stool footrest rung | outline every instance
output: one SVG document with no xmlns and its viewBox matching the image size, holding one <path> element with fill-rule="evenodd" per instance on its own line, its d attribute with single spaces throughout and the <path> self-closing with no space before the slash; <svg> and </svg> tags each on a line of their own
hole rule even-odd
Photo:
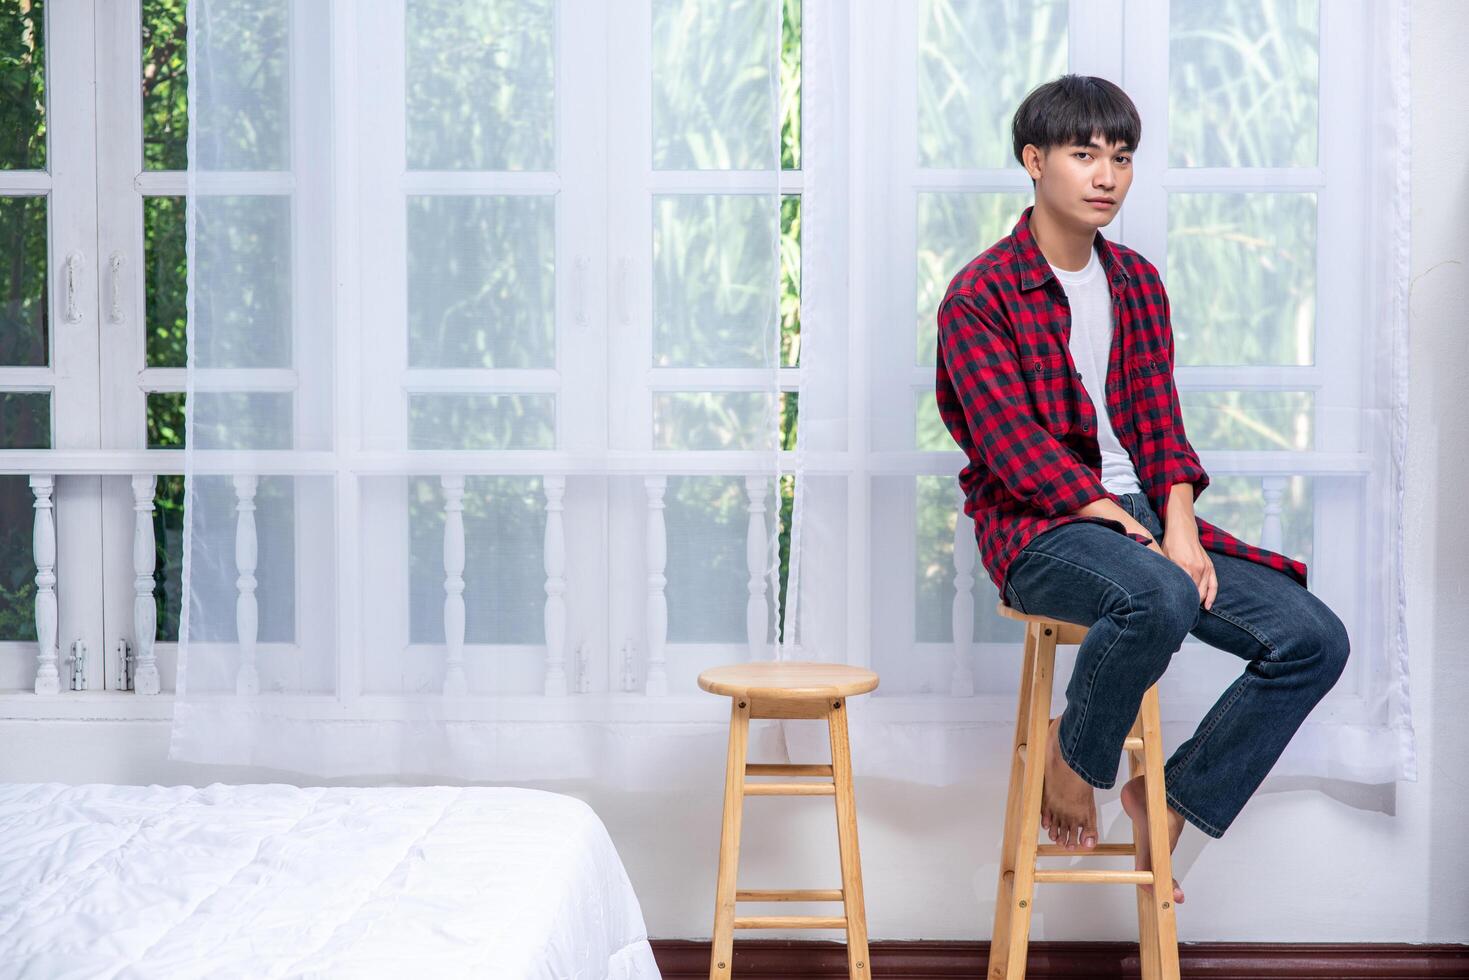
<svg viewBox="0 0 1469 980">
<path fill-rule="evenodd" d="M 747 796 L 835 796 L 836 787 L 834 783 L 804 783 L 800 782 L 778 783 L 756 783 L 746 781 L 742 792 Z"/>
<path fill-rule="evenodd" d="M 1135 751 L 1140 752 L 1144 751 L 1144 743 L 1141 737 L 1130 736 L 1124 739 L 1124 751 Z"/>
<path fill-rule="evenodd" d="M 844 902 L 843 892 L 839 889 L 832 890 L 792 889 L 780 889 L 776 890 L 737 890 L 736 901 L 759 902 L 776 902 L 785 901 L 808 902 Z"/>
<path fill-rule="evenodd" d="M 734 929 L 846 929 L 847 924 L 846 919 L 839 917 L 805 916 L 753 916 L 751 917 L 735 917 L 733 924 Z"/>
<path fill-rule="evenodd" d="M 777 775 L 796 776 L 833 776 L 833 767 L 829 764 L 768 764 L 752 763 L 745 766 L 746 775 L 773 776 Z"/>
<path fill-rule="evenodd" d="M 1037 845 L 1037 857 L 1078 857 L 1082 858 L 1108 856 L 1134 856 L 1136 852 L 1133 844 L 1100 843 L 1091 849 L 1078 849 L 1070 850 L 1058 844 L 1049 844 Z"/>
<path fill-rule="evenodd" d="M 1073 870 L 1044 870 L 1036 869 L 1033 880 L 1038 883 L 1124 884 L 1154 884 L 1154 874 L 1150 871 L 1135 871 L 1083 869 Z"/>
</svg>

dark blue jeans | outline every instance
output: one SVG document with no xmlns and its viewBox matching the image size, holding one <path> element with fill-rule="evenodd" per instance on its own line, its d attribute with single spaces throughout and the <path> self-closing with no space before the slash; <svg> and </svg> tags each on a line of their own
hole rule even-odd
<svg viewBox="0 0 1469 980">
<path fill-rule="evenodd" d="M 1059 732 L 1061 754 L 1080 776 L 1096 787 L 1109 788 L 1115 783 L 1123 746 L 1147 689 L 1159 680 L 1188 634 L 1246 660 L 1245 669 L 1165 764 L 1166 795 L 1171 806 L 1208 835 L 1220 838 L 1262 781 L 1308 714 L 1339 678 L 1349 654 L 1346 627 L 1326 605 L 1287 574 L 1245 559 L 1209 552 L 1219 585 L 1211 609 L 1204 609 L 1196 583 L 1178 564 L 1116 531 L 1089 521 L 1052 528 L 1033 539 L 1012 562 L 1005 588 L 1006 602 L 1020 611 L 1090 625 L 1068 684 Z M 1143 493 L 1119 495 L 1122 505 L 1161 542 L 1162 524 Z"/>
</svg>

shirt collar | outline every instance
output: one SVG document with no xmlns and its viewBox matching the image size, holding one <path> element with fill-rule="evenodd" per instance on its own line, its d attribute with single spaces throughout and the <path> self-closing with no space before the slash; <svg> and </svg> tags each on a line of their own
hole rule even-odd
<svg viewBox="0 0 1469 980">
<path fill-rule="evenodd" d="M 1017 262 L 1021 289 L 1030 289 L 1054 278 L 1050 265 L 1040 250 L 1030 230 L 1029 224 L 1034 205 L 1026 207 L 1012 230 L 1011 237 L 1011 248 Z M 1093 247 L 1098 254 L 1112 284 L 1117 287 L 1130 278 L 1130 273 L 1123 267 L 1109 241 L 1098 231 L 1095 236 Z"/>
</svg>

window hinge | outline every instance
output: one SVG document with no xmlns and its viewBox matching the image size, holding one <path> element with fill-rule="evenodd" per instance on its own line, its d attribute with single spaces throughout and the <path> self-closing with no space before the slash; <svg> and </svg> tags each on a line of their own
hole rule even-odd
<svg viewBox="0 0 1469 980">
<path fill-rule="evenodd" d="M 116 660 L 118 664 L 118 690 L 134 690 L 134 682 L 136 666 L 136 656 L 132 653 L 131 646 L 126 638 L 119 638 L 115 646 Z"/>
<path fill-rule="evenodd" d="M 86 661 L 87 663 L 86 647 L 84 641 L 78 639 L 72 642 L 68 658 L 71 664 L 71 676 L 70 689 L 76 691 L 87 691 Z"/>
</svg>

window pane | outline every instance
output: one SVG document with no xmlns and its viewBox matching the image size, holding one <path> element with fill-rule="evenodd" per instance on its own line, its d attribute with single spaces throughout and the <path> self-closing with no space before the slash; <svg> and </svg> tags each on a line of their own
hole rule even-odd
<svg viewBox="0 0 1469 980">
<path fill-rule="evenodd" d="M 26 475 L 0 475 L 0 641 L 37 641 L 34 619 L 35 576 L 37 571 L 33 559 L 34 495 Z M 46 449 L 52 446 L 50 423 L 50 392 L 0 392 L 0 449 Z"/>
<path fill-rule="evenodd" d="M 494 368 L 542 368 L 555 367 L 555 204 L 552 196 L 507 196 L 493 197 L 421 196 L 408 199 L 408 299 L 409 365 L 415 367 Z"/>
<path fill-rule="evenodd" d="M 954 542 L 956 523 L 959 518 L 959 495 L 952 477 L 918 476 L 916 482 L 916 518 L 915 641 L 922 643 L 953 643 L 953 604 L 955 596 Z M 1018 623 L 998 616 L 994 610 L 998 595 L 976 553 L 971 590 L 975 598 L 973 642 L 1020 642 L 1024 630 Z M 965 546 L 978 549 L 971 530 L 966 529 Z"/>
<path fill-rule="evenodd" d="M 1226 530 L 1244 542 L 1269 548 L 1306 564 L 1310 568 L 1313 564 L 1314 514 L 1313 478 L 1298 476 L 1287 478 L 1278 499 L 1281 541 L 1279 545 L 1264 541 L 1268 498 L 1264 482 L 1277 479 L 1254 476 L 1228 476 L 1214 475 L 1207 490 L 1196 500 L 1195 509 L 1198 516 Z"/>
<path fill-rule="evenodd" d="M 781 71 L 782 167 L 786 169 L 801 169 L 801 121 L 802 9 L 801 0 L 784 0 L 782 5 L 783 15 Z"/>
<path fill-rule="evenodd" d="M 289 169 L 289 106 L 287 97 L 289 74 L 288 8 L 285 0 L 210 0 L 210 19 L 193 27 L 192 38 L 199 51 L 198 63 L 211 65 L 208 73 L 194 80 L 197 98 L 207 109 L 199 116 L 205 123 L 196 134 L 197 166 L 205 170 L 240 171 Z"/>
<path fill-rule="evenodd" d="M 1190 442 L 1196 449 L 1305 451 L 1314 448 L 1314 393 L 1307 391 L 1184 391 L 1180 393 L 1186 431 Z"/>
<path fill-rule="evenodd" d="M 195 292 L 196 334 L 194 338 L 197 366 L 206 368 L 291 367 L 291 200 L 283 196 L 198 197 L 195 259 L 201 282 L 208 282 L 212 288 Z"/>
<path fill-rule="evenodd" d="M 191 599 L 206 607 L 191 617 L 191 640 L 198 642 L 238 643 L 235 608 L 239 573 L 231 549 L 217 547 L 222 529 L 236 527 L 238 519 L 237 495 L 232 476 L 200 475 L 194 476 L 188 502 L 195 529 L 199 532 L 191 558 Z M 265 643 L 290 642 L 295 639 L 295 496 L 302 490 L 291 476 L 260 476 L 254 498 L 257 541 L 256 596 L 258 603 L 258 642 Z"/>
<path fill-rule="evenodd" d="M 555 449 L 555 396 L 551 394 L 434 394 L 409 395 L 409 448 L 419 450 L 466 450 Z"/>
<path fill-rule="evenodd" d="M 197 449 L 267 450 L 288 449 L 293 447 L 292 395 L 284 392 L 216 392 L 195 390 L 192 429 Z"/>
<path fill-rule="evenodd" d="M 746 558 L 746 536 L 749 518 L 748 497 L 743 477 L 668 477 L 664 501 L 667 553 L 665 571 L 669 642 L 746 642 L 746 608 L 749 596 L 749 575 Z M 773 611 L 774 600 L 767 591 L 767 608 Z M 766 494 L 767 509 L 774 494 Z"/>
<path fill-rule="evenodd" d="M 915 448 L 920 451 L 958 451 L 959 447 L 943 422 L 938 410 L 935 391 L 925 390 L 917 393 L 915 408 Z"/>
<path fill-rule="evenodd" d="M 145 197 L 143 201 L 145 317 L 147 327 L 146 364 L 150 367 L 185 367 L 186 363 L 186 217 L 184 197 Z"/>
<path fill-rule="evenodd" d="M 1032 88 L 1065 72 L 1068 54 L 1067 3 L 1063 0 L 921 0 L 918 6 L 918 164 L 925 168 L 1019 168 L 1010 143 L 1010 122 L 1016 107 Z"/>
<path fill-rule="evenodd" d="M 185 394 L 181 392 L 151 392 L 146 395 L 147 423 L 147 447 L 151 449 L 162 449 L 183 448 L 185 441 L 185 419 L 184 412 Z"/>
<path fill-rule="evenodd" d="M 756 391 L 721 391 L 717 392 L 673 392 L 655 393 L 653 399 L 653 444 L 655 449 L 690 450 L 757 450 L 770 448 L 773 443 L 772 429 L 775 421 L 771 416 L 772 393 Z"/>
<path fill-rule="evenodd" d="M 155 639 L 164 642 L 178 642 L 182 603 L 182 567 L 184 520 L 184 482 L 182 474 L 164 474 L 157 478 L 154 497 L 155 508 L 153 521 L 155 542 L 154 594 L 156 609 Z M 182 427 L 178 433 L 182 441 Z"/>
<path fill-rule="evenodd" d="M 1313 193 L 1177 193 L 1170 195 L 1167 265 L 1167 282 L 1178 364 L 1249 365 L 1271 364 L 1306 365 L 1313 363 L 1316 298 L 1316 199 Z"/>
<path fill-rule="evenodd" d="M 919 366 L 934 366 L 937 354 L 937 310 L 951 281 L 962 267 L 1011 231 L 1025 207 L 1032 203 L 1033 197 L 1030 193 L 984 193 L 939 192 L 918 194 L 917 235 L 917 346 L 915 363 Z"/>
<path fill-rule="evenodd" d="M 410 169 L 440 170 L 545 171 L 555 170 L 554 141 L 555 123 L 554 4 L 548 0 L 409 0 L 406 12 L 406 100 L 407 164 Z"/>
<path fill-rule="evenodd" d="M 185 0 L 142 0 L 141 9 L 142 33 L 142 58 L 143 166 L 150 170 L 183 170 L 187 168 L 187 116 Z"/>
<path fill-rule="evenodd" d="M 46 168 L 46 107 L 45 0 L 8 0 L 0 5 L 0 78 L 4 79 L 0 93 L 0 133 L 6 134 L 0 154 L 0 169 L 41 170 Z"/>
<path fill-rule="evenodd" d="M 782 200 L 781 229 L 781 365 L 785 367 L 798 367 L 800 362 L 801 239 L 801 197 L 797 195 L 785 195 Z"/>
<path fill-rule="evenodd" d="M 770 318 L 777 307 L 777 298 L 771 294 L 780 287 L 772 243 L 778 218 L 769 195 L 675 195 L 654 197 L 653 276 L 653 359 L 655 367 L 773 367 L 777 364 Z"/>
<path fill-rule="evenodd" d="M 1317 164 L 1318 101 L 1319 4 L 1314 0 L 1172 0 L 1169 15 L 1169 165 L 1175 167 L 1305 167 Z"/>
<path fill-rule="evenodd" d="M 652 156 L 654 169 L 686 170 L 771 169 L 775 165 L 772 128 L 778 119 L 775 101 L 779 80 L 771 77 L 777 42 L 774 32 L 780 29 L 768 0 L 653 0 L 652 11 Z"/>
<path fill-rule="evenodd" d="M 49 362 L 47 290 L 47 198 L 27 195 L 23 197 L 0 197 L 0 253 L 7 257 L 7 273 L 0 281 L 0 300 L 3 304 L 3 318 L 0 322 L 0 365 L 19 366 L 46 366 Z"/>
<path fill-rule="evenodd" d="M 463 505 L 465 544 L 464 568 L 465 642 L 545 644 L 544 610 L 546 598 L 543 556 L 546 515 L 541 478 L 518 476 L 471 476 L 466 478 Z M 410 532 L 410 579 L 409 638 L 412 643 L 444 644 L 444 500 L 438 478 L 413 478 L 408 485 Z"/>
<path fill-rule="evenodd" d="M 51 447 L 51 392 L 0 392 L 0 449 L 43 449 Z"/>
<path fill-rule="evenodd" d="M 38 638 L 35 626 L 35 578 L 37 571 L 34 561 L 33 540 L 34 518 L 34 495 L 26 475 L 0 474 L 0 642 L 36 642 Z"/>
</svg>

